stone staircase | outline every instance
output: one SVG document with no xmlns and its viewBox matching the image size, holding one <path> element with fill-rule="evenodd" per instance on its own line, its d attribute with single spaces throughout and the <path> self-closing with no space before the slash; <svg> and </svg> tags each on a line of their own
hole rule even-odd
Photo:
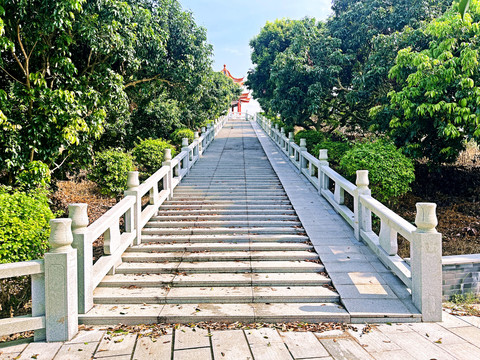
<svg viewBox="0 0 480 360">
<path fill-rule="evenodd" d="M 94 292 L 94 308 L 86 314 L 80 316 L 80 321 L 87 324 L 183 323 L 206 321 L 276 322 L 289 321 L 319 322 L 324 321 L 348 321 L 349 315 L 339 304 L 339 295 L 334 289 L 282 186 L 255 137 L 243 133 L 248 123 L 241 121 L 233 121 L 233 126 L 222 134 L 184 180 L 176 188 L 172 199 L 164 203 L 142 231 L 142 244 L 128 248 L 114 274 L 106 276 Z"/>
</svg>

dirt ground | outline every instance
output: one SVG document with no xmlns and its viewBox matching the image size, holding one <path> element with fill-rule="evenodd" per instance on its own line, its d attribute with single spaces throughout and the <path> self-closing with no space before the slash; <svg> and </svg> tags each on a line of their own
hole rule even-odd
<svg viewBox="0 0 480 360">
<path fill-rule="evenodd" d="M 415 217 L 415 203 L 420 202 L 433 202 L 437 204 L 438 230 L 443 236 L 443 255 L 450 255 L 480 253 L 480 166 L 443 166 L 436 171 L 428 171 L 427 165 L 421 165 L 416 166 L 416 180 L 410 193 L 400 200 L 393 210 L 406 219 L 413 222 Z M 404 244 L 400 246 L 402 256 L 409 256 L 407 248 Z"/>
</svg>

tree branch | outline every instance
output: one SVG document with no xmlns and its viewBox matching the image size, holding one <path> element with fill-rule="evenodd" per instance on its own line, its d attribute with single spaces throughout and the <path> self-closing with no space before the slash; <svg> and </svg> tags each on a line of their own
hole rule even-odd
<svg viewBox="0 0 480 360">
<path fill-rule="evenodd" d="M 12 75 L 4 68 L 1 65 L 0 68 L 2 70 L 9 76 L 14 80 L 19 83 L 26 86 L 26 84 L 22 82 L 17 79 Z"/>
<path fill-rule="evenodd" d="M 149 78 L 147 78 L 138 80 L 128 83 L 125 86 L 124 84 L 124 88 L 129 88 L 127 87 L 135 86 L 140 83 L 149 82 L 155 80 L 157 80 L 166 83 L 171 86 L 175 86 L 176 84 L 164 79 L 159 79 L 160 74 L 159 74 Z"/>
</svg>

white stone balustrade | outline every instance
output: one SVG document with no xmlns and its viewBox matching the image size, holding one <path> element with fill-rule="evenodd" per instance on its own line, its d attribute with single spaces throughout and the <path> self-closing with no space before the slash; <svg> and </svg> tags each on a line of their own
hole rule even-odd
<svg viewBox="0 0 480 360">
<path fill-rule="evenodd" d="M 284 134 L 278 131 L 278 124 L 273 128 L 271 122 L 257 113 L 256 120 L 266 133 L 289 158 L 299 171 L 317 188 L 319 192 L 347 222 L 352 227 L 356 238 L 365 242 L 388 268 L 394 273 L 411 289 L 413 302 L 422 314 L 423 321 L 441 321 L 442 301 L 442 280 L 441 234 L 435 230 L 437 223 L 435 212 L 435 204 L 427 203 L 417 203 L 416 227 L 403 219 L 371 196 L 371 192 L 369 188 L 368 171 L 364 170 L 357 170 L 356 184 L 353 184 L 329 167 L 328 162 L 327 150 L 320 150 L 318 159 L 307 152 L 305 139 L 301 139 L 300 146 L 294 144 L 292 132 L 287 139 Z M 410 242 L 411 254 L 410 264 L 397 255 L 398 247 L 398 233 Z M 380 219 L 380 230 L 377 235 L 372 229 L 372 212 Z M 344 203 L 346 193 L 353 198 L 353 212 Z M 330 180 L 334 185 L 334 191 L 330 191 Z M 289 143 L 286 147 L 283 142 Z"/>
<path fill-rule="evenodd" d="M 0 336 L 27 331 L 35 330 L 35 341 L 46 340 L 50 342 L 70 340 L 78 331 L 78 314 L 88 312 L 93 306 L 93 291 L 107 273 L 114 273 L 116 266 L 121 263 L 121 257 L 127 247 L 134 243 L 140 243 L 142 229 L 163 202 L 171 197 L 173 190 L 207 148 L 228 119 L 225 115 L 202 130 L 201 137 L 196 131 L 194 141 L 189 146 L 188 139 L 182 139 L 181 153 L 172 159 L 171 150 L 166 148 L 163 166 L 140 185 L 138 171 L 132 171 L 128 173 L 125 197 L 93 223 L 89 225 L 87 210 L 88 204 L 69 204 L 69 219 L 51 219 L 50 251 L 44 255 L 44 259 L 6 264 L 0 264 L 0 279 L 30 275 L 32 279 L 32 316 L 0 319 Z M 93 241 L 104 235 L 104 255 L 93 265 Z M 142 199 L 148 192 L 150 199 L 149 203 L 142 211 Z M 119 225 L 123 218 L 123 227 Z"/>
</svg>

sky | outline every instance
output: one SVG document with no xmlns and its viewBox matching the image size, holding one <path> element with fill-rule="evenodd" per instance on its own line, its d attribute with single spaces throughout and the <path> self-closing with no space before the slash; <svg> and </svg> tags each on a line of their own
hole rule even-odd
<svg viewBox="0 0 480 360">
<path fill-rule="evenodd" d="M 220 71 L 225 63 L 234 77 L 241 77 L 246 76 L 249 69 L 253 67 L 250 60 L 250 52 L 249 41 L 258 34 L 267 21 L 272 21 L 283 18 L 300 19 L 307 16 L 322 20 L 326 19 L 331 14 L 331 0 L 246 0 L 242 1 L 234 0 L 179 0 L 185 10 L 191 10 L 197 24 L 207 29 L 208 42 L 214 46 L 214 70 Z"/>
</svg>

